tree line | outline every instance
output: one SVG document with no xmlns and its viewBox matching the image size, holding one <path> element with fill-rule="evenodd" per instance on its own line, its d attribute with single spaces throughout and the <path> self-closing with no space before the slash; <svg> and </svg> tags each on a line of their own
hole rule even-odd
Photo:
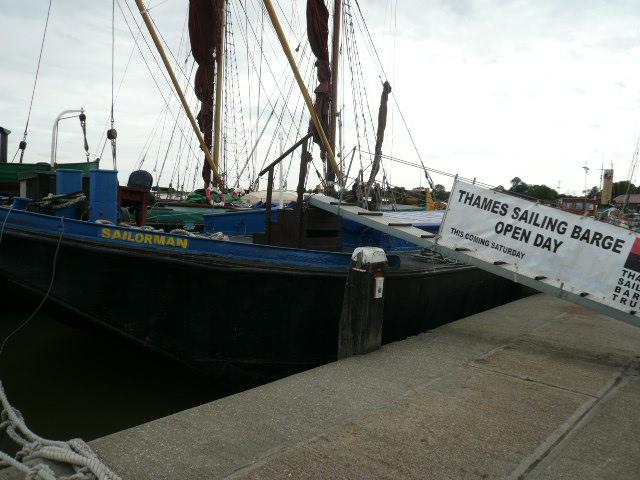
<svg viewBox="0 0 640 480">
<path fill-rule="evenodd" d="M 514 177 L 511 181 L 511 186 L 508 191 L 518 194 L 542 200 L 547 200 L 552 201 L 563 198 L 576 196 L 561 193 L 545 185 L 532 185 L 528 184 L 518 177 Z M 621 181 L 612 183 L 612 199 L 620 195 L 626 194 L 629 183 L 628 181 Z M 593 186 L 587 192 L 587 198 L 599 198 L 601 194 L 601 189 L 597 186 Z M 629 190 L 630 194 L 640 193 L 640 186 L 636 186 L 631 182 Z"/>
<path fill-rule="evenodd" d="M 519 177 L 514 177 L 510 182 L 510 188 L 506 189 L 501 185 L 495 188 L 499 191 L 507 191 L 519 195 L 531 198 L 548 201 L 552 202 L 561 198 L 573 197 L 577 196 L 558 192 L 557 190 L 543 184 L 528 184 Z M 450 194 L 442 184 L 435 184 L 433 191 L 434 200 L 447 202 Z M 626 193 L 629 182 L 627 181 L 613 182 L 612 191 L 612 198 Z M 393 188 L 394 192 L 399 201 L 416 194 L 403 188 Z M 587 198 L 599 198 L 601 194 L 601 189 L 597 186 L 593 186 L 587 191 Z M 632 182 L 629 191 L 632 194 L 636 193 L 640 194 L 640 185 L 635 186 Z M 423 188 L 417 188 L 412 191 L 423 191 Z M 585 195 L 582 193 L 579 197 Z"/>
</svg>

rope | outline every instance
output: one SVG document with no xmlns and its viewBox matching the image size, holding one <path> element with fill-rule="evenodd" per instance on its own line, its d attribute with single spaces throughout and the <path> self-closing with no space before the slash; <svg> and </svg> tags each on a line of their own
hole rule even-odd
<svg viewBox="0 0 640 480">
<path fill-rule="evenodd" d="M 52 3 L 52 0 L 49 0 L 49 2 L 45 24 L 37 65 L 31 97 L 24 131 L 23 138 L 19 145 L 19 150 L 21 150 L 19 163 L 23 163 L 24 152 L 27 145 L 26 140 L 28 133 L 28 128 L 37 84 L 45 40 L 49 22 Z"/>
<path fill-rule="evenodd" d="M 115 94 L 114 104 L 117 103 L 121 88 L 123 84 L 125 78 L 134 53 L 136 48 L 135 44 L 133 44 L 124 70 L 121 78 L 119 84 L 118 88 Z M 101 143 L 99 158 L 101 158 L 103 154 L 107 139 L 106 138 L 106 133 L 109 122 L 109 116 L 105 121 L 103 129 L 98 138 L 97 144 Z M 101 142 L 100 139 L 104 139 Z"/>
<path fill-rule="evenodd" d="M 21 324 L 17 327 L 5 338 L 0 346 L 0 355 L 1 355 L 8 341 L 31 321 L 40 310 L 49 296 L 55 280 L 56 267 L 58 254 L 64 231 L 64 217 L 60 217 L 61 225 L 61 229 L 60 233 L 54 254 L 53 260 L 52 275 L 47 291 L 39 304 L 29 317 Z M 0 397 L 4 396 L 4 392 L 2 390 L 1 381 L 0 383 Z M 3 230 L 9 215 L 8 212 L 3 225 Z M 6 407 L 3 400 L 3 406 L 6 410 Z"/>
<path fill-rule="evenodd" d="M 109 469 L 97 456 L 85 442 L 80 439 L 73 439 L 66 442 L 49 440 L 39 436 L 28 428 L 21 413 L 9 403 L 3 384 L 0 381 L 0 401 L 2 408 L 0 415 L 0 432 L 5 433 L 21 449 L 12 457 L 4 452 L 0 451 L 0 466 L 12 466 L 24 474 L 26 479 L 55 480 L 120 480 L 119 476 Z M 60 217 L 60 231 L 53 257 L 51 278 L 45 294 L 36 308 L 28 318 L 7 335 L 0 346 L 0 356 L 10 339 L 25 327 L 39 312 L 46 301 L 49 297 L 55 281 L 58 256 L 64 232 L 64 217 Z M 55 473 L 51 465 L 70 467 L 73 473 L 69 475 Z M 0 230 L 0 243 L 12 208 L 11 206 L 6 215 Z"/>
<path fill-rule="evenodd" d="M 114 85 L 115 81 L 114 77 L 115 67 L 115 0 L 112 0 L 112 19 L 111 32 L 112 36 L 111 49 L 111 97 L 110 120 L 110 128 L 107 132 L 107 139 L 110 140 L 112 153 L 113 169 L 117 171 L 117 157 L 116 144 L 117 132 L 114 126 L 115 123 L 114 118 L 114 105 L 115 101 L 114 96 Z"/>
<path fill-rule="evenodd" d="M 2 226 L 0 229 L 0 246 L 2 241 L 3 235 L 7 221 L 11 212 L 13 208 L 13 204 L 11 204 L 9 208 L 2 224 Z"/>
<path fill-rule="evenodd" d="M 383 154 L 382 157 L 383 158 L 393 162 L 399 163 L 417 168 L 426 170 L 435 174 L 446 176 L 452 178 L 456 178 L 456 177 L 460 180 L 470 183 L 474 183 L 485 188 L 491 189 L 496 188 L 494 185 L 487 184 L 476 180 L 463 177 L 457 174 L 452 173 L 428 167 L 425 167 L 416 163 L 388 155 Z M 365 150 L 360 151 L 366 155 L 373 156 L 373 153 Z"/>
<path fill-rule="evenodd" d="M 169 101 L 165 97 L 151 68 L 137 40 L 138 37 L 134 34 L 119 0 L 115 0 L 122 17 L 132 38 L 134 39 L 134 43 L 141 56 L 159 94 L 167 108 L 167 110 L 174 119 L 178 116 L 170 109 Z M 144 35 L 140 35 L 145 43 L 155 63 L 168 86 L 168 90 L 171 100 L 178 97 L 163 71 L 154 55 L 148 42 Z M 186 137 L 186 133 L 182 127 L 178 125 L 178 130 L 183 137 Z M 134 22 L 139 32 L 141 32 L 141 23 Z M 131 13 L 132 17 L 135 18 L 127 2 L 126 4 L 127 7 Z M 196 154 L 190 145 L 190 150 L 193 156 Z"/>
<path fill-rule="evenodd" d="M 400 114 L 401 119 L 411 141 L 413 147 L 422 167 L 425 177 L 431 188 L 433 191 L 434 183 L 426 168 L 410 129 L 409 128 L 403 113 L 401 110 L 394 92 L 392 90 L 391 96 L 397 109 Z M 385 78 L 387 77 L 386 73 L 376 47 L 366 23 L 358 0 L 355 0 L 355 4 L 360 17 L 359 18 L 362 24 L 364 32 L 365 32 L 381 71 Z"/>
<path fill-rule="evenodd" d="M 2 406 L 0 430 L 7 433 L 8 437 L 21 448 L 13 458 L 4 452 L 0 452 L 0 465 L 7 466 L 13 466 L 26 475 L 25 479 L 56 480 L 120 480 L 119 476 L 109 469 L 98 457 L 85 442 L 80 439 L 73 439 L 66 442 L 49 440 L 39 436 L 28 428 L 20 412 L 9 403 L 4 387 L 0 381 L 0 402 Z M 51 464 L 61 467 L 68 467 L 65 470 L 74 472 L 69 474 L 55 473 Z"/>
<path fill-rule="evenodd" d="M 31 207 L 49 208 L 53 210 L 56 210 L 68 207 L 72 205 L 77 204 L 86 200 L 86 196 L 81 192 L 76 193 L 56 195 L 50 194 L 38 201 L 34 201 L 30 203 Z"/>
<path fill-rule="evenodd" d="M 114 125 L 114 78 L 115 46 L 115 0 L 112 0 L 112 27 L 111 31 L 112 35 L 111 52 L 111 108 L 110 113 L 111 129 Z"/>
</svg>

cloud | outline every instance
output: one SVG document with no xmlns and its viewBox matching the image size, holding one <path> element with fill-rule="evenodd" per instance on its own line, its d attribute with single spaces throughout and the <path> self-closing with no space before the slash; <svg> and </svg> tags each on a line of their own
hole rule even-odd
<svg viewBox="0 0 640 480">
<path fill-rule="evenodd" d="M 505 184 L 516 175 L 531 183 L 545 183 L 554 187 L 560 179 L 564 188 L 577 194 L 585 182 L 581 168 L 585 161 L 591 166 L 592 183 L 597 183 L 596 167 L 616 156 L 616 179 L 623 179 L 640 129 L 638 110 L 640 103 L 640 12 L 635 1 L 558 0 L 406 0 L 394 2 L 380 0 L 360 3 L 401 109 L 425 164 L 493 184 Z M 83 106 L 87 109 L 91 152 L 101 147 L 111 99 L 111 3 L 70 0 L 54 3 L 30 125 L 28 161 L 48 161 L 51 123 L 61 109 Z M 155 81 L 166 99 L 172 96 L 161 70 L 156 67 L 141 36 L 140 45 L 156 80 L 151 77 L 118 10 L 116 10 L 116 89 L 131 55 L 131 59 L 115 108 L 118 133 L 118 167 L 124 176 L 138 165 L 153 126 L 158 125 L 144 167 L 159 169 L 165 155 L 173 170 L 194 171 L 195 162 L 177 154 L 180 131 L 175 134 L 174 144 L 167 155 L 167 141 L 177 117 L 192 149 L 197 150 L 175 99 L 171 101 L 172 114 L 164 119 L 164 137 L 159 137 L 163 122 L 155 123 L 165 106 Z M 12 130 L 11 145 L 17 145 L 24 127 L 47 4 L 40 0 L 7 2 L 0 13 L 3 74 L 0 78 L 0 123 Z M 293 133 L 308 121 L 283 56 L 268 21 L 262 29 L 260 2 L 248 0 L 250 52 L 257 63 L 261 57 L 253 33 L 263 40 L 261 108 L 274 103 L 282 91 L 290 111 L 281 120 Z M 232 16 L 237 54 L 237 99 L 246 110 L 245 126 L 254 140 L 270 111 L 257 123 L 257 81 L 248 91 L 246 51 L 242 31 L 247 14 L 237 10 Z M 150 10 L 155 22 L 176 55 L 183 31 L 187 2 L 170 0 Z M 376 117 L 381 72 L 360 28 L 356 26 L 363 77 L 372 117 Z M 391 108 L 383 151 L 417 163 L 418 158 L 398 112 Z M 59 159 L 76 162 L 83 157 L 77 119 L 62 124 Z M 401 164 L 384 163 L 392 182 L 412 187 L 421 180 L 423 174 Z M 286 30 L 296 44 L 303 35 L 304 12 L 302 2 L 295 11 L 287 11 Z M 349 151 L 356 142 L 349 83 L 346 87 L 344 146 Z M 259 164 L 268 150 L 279 110 L 258 148 Z M 132 15 L 120 0 L 132 29 L 140 19 L 131 0 Z M 289 174 L 289 185 L 296 184 L 297 160 Z M 103 156 L 103 167 L 112 166 L 107 147 Z M 279 147 L 279 139 L 270 150 L 270 159 Z M 360 158 L 356 156 L 353 169 L 359 168 Z M 342 78 L 350 83 L 348 70 Z M 313 77 L 303 62 L 302 69 Z"/>
</svg>

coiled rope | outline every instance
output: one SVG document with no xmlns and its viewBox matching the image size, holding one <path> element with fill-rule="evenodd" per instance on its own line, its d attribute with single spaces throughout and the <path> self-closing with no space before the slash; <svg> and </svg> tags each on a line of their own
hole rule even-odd
<svg viewBox="0 0 640 480">
<path fill-rule="evenodd" d="M 46 439 L 37 435 L 28 428 L 20 412 L 9 403 L 3 386 L 0 381 L 0 401 L 2 408 L 0 415 L 0 431 L 5 432 L 9 438 L 21 448 L 13 458 L 5 452 L 0 451 L 0 466 L 12 466 L 24 473 L 26 480 L 120 480 L 122 479 L 104 464 L 85 442 L 80 439 L 73 439 L 65 442 Z"/>
</svg>

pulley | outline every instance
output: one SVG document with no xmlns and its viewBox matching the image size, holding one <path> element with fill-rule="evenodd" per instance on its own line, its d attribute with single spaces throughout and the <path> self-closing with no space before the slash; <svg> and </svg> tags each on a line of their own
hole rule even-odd
<svg viewBox="0 0 640 480">
<path fill-rule="evenodd" d="M 117 136 L 117 132 L 115 128 L 112 128 L 107 131 L 107 139 L 112 140 L 116 140 Z"/>
<path fill-rule="evenodd" d="M 84 109 L 81 109 L 80 113 L 78 117 L 81 125 L 82 133 L 83 131 L 84 148 L 87 161 L 88 163 L 90 157 L 89 148 L 87 137 L 86 126 L 86 114 L 84 113 Z"/>
<path fill-rule="evenodd" d="M 19 163 L 22 164 L 23 162 L 24 154 L 27 146 L 26 137 L 26 133 L 25 131 L 25 135 L 22 141 L 19 143 L 20 157 Z"/>
</svg>

